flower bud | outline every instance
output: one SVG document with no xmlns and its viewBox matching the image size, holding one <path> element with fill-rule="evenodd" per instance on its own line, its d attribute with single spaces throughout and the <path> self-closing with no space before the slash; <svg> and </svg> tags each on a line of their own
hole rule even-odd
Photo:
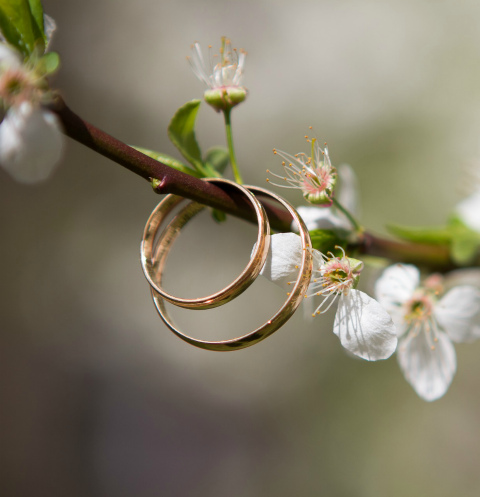
<svg viewBox="0 0 480 497">
<path fill-rule="evenodd" d="M 316 183 L 314 186 L 319 189 L 314 188 L 310 191 L 306 188 L 303 192 L 303 196 L 309 203 L 323 207 L 329 207 L 332 205 L 332 201 L 334 194 L 334 190 L 336 183 L 336 174 L 330 176 L 330 178 L 328 182 L 329 186 L 321 190 L 322 185 L 314 179 L 312 182 Z"/>
<path fill-rule="evenodd" d="M 247 91 L 244 87 L 224 87 L 220 88 L 210 89 L 205 91 L 204 96 L 205 101 L 217 111 L 225 111 L 232 108 L 246 99 Z"/>
</svg>

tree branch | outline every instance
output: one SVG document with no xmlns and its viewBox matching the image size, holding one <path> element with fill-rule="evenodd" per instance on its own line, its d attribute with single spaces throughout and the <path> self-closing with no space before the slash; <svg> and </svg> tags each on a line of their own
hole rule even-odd
<svg viewBox="0 0 480 497">
<path fill-rule="evenodd" d="M 60 97 L 48 108 L 56 113 L 63 125 L 65 134 L 75 140 L 126 168 L 150 182 L 155 179 L 154 192 L 161 194 L 176 194 L 252 222 L 256 222 L 256 217 L 250 204 L 245 198 L 234 191 L 229 192 L 215 185 L 181 172 L 147 156 L 83 120 L 68 107 Z M 387 258 L 395 262 L 412 263 L 427 267 L 433 270 L 446 271 L 455 267 L 450 258 L 448 247 L 444 246 L 408 243 L 381 238 L 370 233 L 365 233 L 362 239 L 352 247 L 362 253 Z M 281 232 L 290 231 L 292 219 L 288 213 L 261 199 L 265 207 L 272 229 Z"/>
<path fill-rule="evenodd" d="M 60 96 L 48 109 L 55 112 L 61 121 L 66 135 L 98 153 L 125 167 L 150 182 L 154 179 L 159 180 L 153 190 L 159 194 L 176 194 L 220 210 L 255 223 L 256 217 L 250 203 L 241 195 L 234 191 L 228 192 L 215 185 L 181 172 L 145 155 L 108 134 L 82 119 L 69 108 Z M 267 202 L 263 202 L 268 215 L 272 228 L 278 231 L 289 231 L 292 220 L 288 212 L 273 206 Z"/>
</svg>

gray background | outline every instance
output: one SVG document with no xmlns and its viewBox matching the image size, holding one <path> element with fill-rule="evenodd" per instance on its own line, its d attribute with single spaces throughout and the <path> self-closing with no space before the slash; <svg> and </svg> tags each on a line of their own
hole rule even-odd
<svg viewBox="0 0 480 497">
<path fill-rule="evenodd" d="M 311 321 L 299 314 L 271 338 L 248 350 L 224 354 L 196 350 L 171 335 L 156 315 L 139 262 L 139 243 L 146 218 L 159 200 L 145 181 L 70 140 L 62 164 L 49 182 L 34 188 L 18 185 L 0 170 L 1 295 L 0 356 L 0 483 L 2 496 L 292 496 L 478 496 L 480 344 L 457 346 L 459 370 L 446 397 L 432 404 L 421 401 L 402 377 L 395 359 L 372 364 L 347 357 L 332 331 L 333 314 Z M 350 163 L 359 176 L 364 224 L 380 233 L 385 223 L 442 224 L 456 202 L 471 189 L 478 166 L 480 126 L 480 5 L 473 1 L 221 1 L 86 0 L 81 2 L 50 0 L 44 4 L 59 26 L 53 49 L 60 51 L 63 65 L 55 81 L 73 110 L 125 142 L 176 154 L 165 133 L 170 118 L 178 106 L 204 92 L 185 60 L 193 41 L 217 46 L 222 34 L 248 51 L 245 81 L 250 97 L 233 114 L 238 159 L 246 181 L 265 186 L 265 169 L 280 167 L 271 150 L 301 151 L 310 124 L 320 139 L 328 141 L 333 164 Z M 256 229 L 235 219 L 219 227 L 206 215 L 188 227 L 169 263 L 167 288 L 191 296 L 220 288 L 235 276 L 248 259 Z M 229 307 L 203 312 L 174 312 L 182 326 L 196 336 L 210 338 L 230 337 L 259 325 L 271 315 L 284 297 L 280 289 L 261 281 Z M 198 138 L 204 148 L 225 142 L 221 118 L 205 105 L 200 109 Z M 299 205 L 300 194 L 276 190 Z"/>
</svg>

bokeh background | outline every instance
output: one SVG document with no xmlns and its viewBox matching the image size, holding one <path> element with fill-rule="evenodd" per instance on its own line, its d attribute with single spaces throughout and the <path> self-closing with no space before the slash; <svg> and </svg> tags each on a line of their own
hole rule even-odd
<svg viewBox="0 0 480 497">
<path fill-rule="evenodd" d="M 308 321 L 300 311 L 285 327 L 256 347 L 233 353 L 213 353 L 192 348 L 171 334 L 156 315 L 139 263 L 139 245 L 144 223 L 158 200 L 145 181 L 70 140 L 61 166 L 49 182 L 32 188 L 18 185 L 0 170 L 1 295 L 0 356 L 0 495 L 10 496 L 223 497 L 284 496 L 477 496 L 480 485 L 480 344 L 457 346 L 459 369 L 448 394 L 434 404 L 421 401 L 402 377 L 395 359 L 372 364 L 347 357 L 332 331 L 333 315 Z M 265 169 L 280 167 L 271 151 L 274 146 L 290 152 L 302 151 L 310 124 L 319 138 L 328 141 L 333 164 L 350 163 L 359 175 L 364 225 L 381 233 L 386 222 L 417 225 L 442 223 L 480 170 L 480 4 L 475 1 L 268 1 L 44 0 L 45 9 L 59 23 L 54 48 L 61 53 L 63 65 L 55 82 L 73 110 L 125 142 L 176 154 L 165 130 L 176 108 L 204 92 L 185 60 L 192 42 L 217 44 L 223 34 L 248 51 L 245 82 L 250 94 L 233 115 L 238 159 L 246 181 L 265 186 Z M 169 262 L 167 288 L 191 296 L 217 289 L 233 278 L 248 259 L 256 229 L 236 219 L 218 227 L 207 214 L 188 226 Z M 174 313 L 185 330 L 206 338 L 232 337 L 264 322 L 278 306 L 284 293 L 261 280 L 234 303 L 214 311 Z M 198 136 L 203 148 L 224 143 L 222 119 L 204 104 L 198 119 Z M 283 191 L 292 202 L 302 203 L 298 194 Z"/>
</svg>

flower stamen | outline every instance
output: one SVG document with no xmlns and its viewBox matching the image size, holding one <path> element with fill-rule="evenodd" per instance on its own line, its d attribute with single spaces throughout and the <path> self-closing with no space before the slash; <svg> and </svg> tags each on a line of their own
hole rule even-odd
<svg viewBox="0 0 480 497">
<path fill-rule="evenodd" d="M 286 188 L 300 189 L 305 199 L 311 203 L 326 207 L 332 206 L 333 201 L 334 191 L 337 179 L 337 173 L 335 168 L 331 164 L 327 148 L 323 149 L 318 145 L 318 141 L 314 138 L 311 139 L 305 134 L 306 141 L 311 144 L 311 156 L 308 156 L 304 153 L 298 153 L 293 156 L 277 149 L 273 149 L 273 153 L 280 156 L 283 160 L 282 163 L 286 176 L 279 175 L 267 170 L 267 173 L 287 183 L 287 185 L 275 183 L 268 178 L 266 180 L 275 186 Z"/>
<path fill-rule="evenodd" d="M 326 313 L 340 295 L 348 295 L 350 289 L 354 287 L 358 281 L 360 273 L 363 267 L 363 263 L 347 257 L 343 248 L 337 246 L 342 252 L 342 257 L 337 257 L 330 252 L 327 255 L 321 254 L 321 262 L 318 268 L 314 268 L 312 278 L 307 297 L 318 296 L 322 297 L 323 299 L 319 306 L 315 309 L 313 316 Z M 353 260 L 356 264 L 351 264 Z"/>
</svg>

